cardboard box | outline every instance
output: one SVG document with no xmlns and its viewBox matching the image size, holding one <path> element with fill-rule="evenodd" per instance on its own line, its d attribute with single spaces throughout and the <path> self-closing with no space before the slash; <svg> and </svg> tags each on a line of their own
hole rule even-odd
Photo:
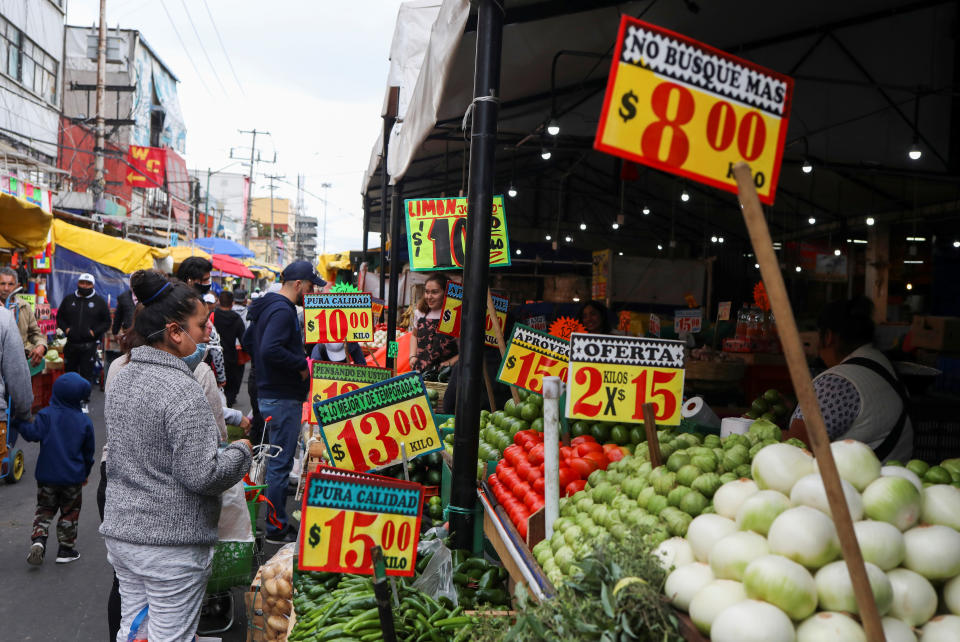
<svg viewBox="0 0 960 642">
<path fill-rule="evenodd" d="M 960 317 L 946 317 L 924 316 L 918 315 L 914 317 L 910 332 L 912 336 L 912 343 L 913 347 L 944 351 L 960 351 Z"/>
</svg>

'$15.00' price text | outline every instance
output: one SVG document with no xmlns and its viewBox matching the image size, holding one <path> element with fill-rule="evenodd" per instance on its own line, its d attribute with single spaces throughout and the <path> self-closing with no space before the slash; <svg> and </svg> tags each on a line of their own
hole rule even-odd
<svg viewBox="0 0 960 642">
<path fill-rule="evenodd" d="M 308 545 L 315 550 L 325 540 L 325 554 L 320 554 L 326 565 L 346 570 L 364 571 L 372 568 L 371 547 L 378 545 L 383 549 L 387 569 L 406 570 L 410 565 L 416 518 L 393 514 L 337 510 L 329 508 L 310 508 L 311 516 L 321 518 L 308 529 Z"/>
<path fill-rule="evenodd" d="M 519 362 L 519 369 L 511 382 L 512 384 L 536 393 L 541 393 L 543 377 L 550 376 L 558 376 L 566 383 L 568 369 L 565 363 L 553 359 L 542 354 L 527 351 L 519 356 L 510 355 L 505 364 L 504 373 L 511 373 Z"/>
<path fill-rule="evenodd" d="M 427 414 L 421 406 L 416 404 L 405 408 L 396 408 L 391 419 L 388 414 L 378 411 L 367 413 L 355 423 L 353 419 L 347 420 L 336 435 L 336 439 L 344 444 L 346 448 L 340 443 L 334 443 L 330 448 L 332 456 L 339 467 L 348 455 L 353 465 L 346 467 L 360 471 L 364 471 L 391 463 L 400 456 L 400 447 L 397 440 L 390 434 L 394 426 L 401 437 L 411 436 L 407 444 L 408 454 L 415 453 L 430 446 L 434 440 L 429 436 Z M 364 447 L 361 443 L 362 436 L 372 436 L 378 447 L 368 449 L 364 453 Z M 428 434 L 424 435 L 410 434 L 414 431 Z M 431 444 L 426 444 L 424 440 L 429 440 Z"/>
</svg>

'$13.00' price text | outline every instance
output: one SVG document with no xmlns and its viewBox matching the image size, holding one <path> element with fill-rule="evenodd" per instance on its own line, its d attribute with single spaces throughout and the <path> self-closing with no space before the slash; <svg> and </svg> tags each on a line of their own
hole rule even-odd
<svg viewBox="0 0 960 642">
<path fill-rule="evenodd" d="M 400 446 L 395 435 L 405 439 L 408 458 L 437 446 L 435 438 L 430 434 L 427 413 L 421 405 L 415 403 L 394 409 L 391 415 L 378 411 L 368 413 L 357 419 L 349 419 L 338 425 L 339 429 L 334 435 L 336 440 L 330 447 L 331 454 L 338 467 L 364 471 L 390 464 L 400 456 Z M 351 465 L 343 465 L 348 456 Z"/>
</svg>

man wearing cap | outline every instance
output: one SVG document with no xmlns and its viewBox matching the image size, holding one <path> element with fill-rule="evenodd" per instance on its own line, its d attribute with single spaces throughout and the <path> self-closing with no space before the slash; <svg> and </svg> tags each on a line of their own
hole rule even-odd
<svg viewBox="0 0 960 642">
<path fill-rule="evenodd" d="M 285 268 L 281 275 L 282 285 L 278 292 L 269 292 L 252 302 L 248 310 L 249 329 L 244 333 L 243 344 L 251 353 L 256 373 L 259 409 L 262 416 L 271 418 L 267 427 L 270 443 L 282 447 L 282 454 L 268 460 L 266 476 L 267 489 L 266 496 L 274 508 L 268 517 L 266 538 L 269 543 L 284 543 L 296 540 L 296 530 L 289 525 L 286 512 L 286 491 L 300 432 L 302 405 L 309 390 L 309 372 L 296 305 L 302 304 L 304 295 L 312 293 L 315 286 L 323 287 L 326 283 L 308 261 L 296 261 Z"/>
<path fill-rule="evenodd" d="M 11 298 L 19 285 L 17 271 L 9 267 L 1 267 L 0 272 L 0 303 L 13 312 L 26 353 L 27 358 L 32 366 L 39 364 L 47 350 L 46 336 L 40 329 L 32 306 L 25 301 Z"/>
<path fill-rule="evenodd" d="M 111 322 L 109 307 L 104 299 L 96 293 L 94 276 L 85 272 L 79 277 L 76 291 L 64 297 L 57 311 L 57 327 L 65 333 L 67 342 L 63 352 L 65 372 L 76 372 L 93 384 L 97 343 L 110 328 Z"/>
</svg>

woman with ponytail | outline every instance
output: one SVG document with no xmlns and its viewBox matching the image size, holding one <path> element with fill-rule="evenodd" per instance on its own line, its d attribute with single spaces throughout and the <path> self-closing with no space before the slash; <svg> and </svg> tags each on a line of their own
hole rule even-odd
<svg viewBox="0 0 960 642">
<path fill-rule="evenodd" d="M 109 387 L 105 408 L 108 446 L 107 477 L 104 517 L 100 530 L 120 584 L 122 618 L 118 639 L 127 639 L 133 628 L 137 638 L 177 641 L 193 640 L 216 542 L 221 493 L 240 481 L 250 467 L 251 451 L 250 442 L 242 439 L 219 451 L 219 434 L 209 403 L 186 361 L 200 351 L 206 334 L 206 309 L 195 289 L 151 270 L 136 272 L 131 278 L 131 288 L 142 306 L 132 329 L 141 344 L 130 351 L 129 362 L 116 374 Z"/>
</svg>

